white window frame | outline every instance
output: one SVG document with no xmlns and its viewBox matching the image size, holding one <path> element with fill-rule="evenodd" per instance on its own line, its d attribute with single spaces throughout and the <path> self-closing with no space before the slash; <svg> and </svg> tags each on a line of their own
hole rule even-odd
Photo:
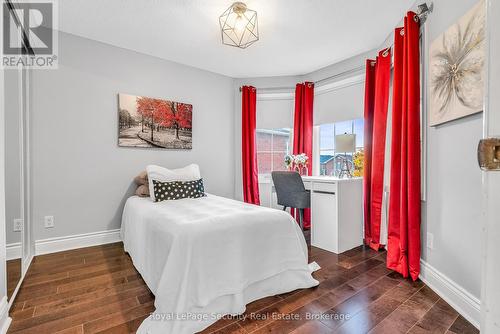
<svg viewBox="0 0 500 334">
<path fill-rule="evenodd" d="M 274 161 L 273 156 L 275 152 L 274 149 L 274 138 L 275 134 L 271 132 L 276 131 L 280 129 L 256 129 L 256 133 L 270 133 L 271 135 L 271 149 L 270 151 L 264 150 L 258 150 L 258 147 L 256 147 L 256 152 L 258 157 L 258 153 L 267 153 L 271 154 L 271 171 L 275 170 L 274 169 Z M 291 154 L 291 150 L 293 143 L 293 129 L 289 128 L 285 128 L 290 130 L 288 143 L 287 144 L 287 150 L 288 154 Z M 261 173 L 259 170 L 259 183 L 261 179 L 264 180 L 268 180 L 270 175 L 270 173 Z"/>
</svg>

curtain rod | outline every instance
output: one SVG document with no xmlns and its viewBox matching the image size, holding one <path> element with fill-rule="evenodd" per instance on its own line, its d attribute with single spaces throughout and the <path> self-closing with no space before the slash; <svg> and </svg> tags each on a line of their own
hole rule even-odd
<svg viewBox="0 0 500 334">
<path fill-rule="evenodd" d="M 359 66 L 355 68 L 350 69 L 322 79 L 315 81 L 314 82 L 315 85 L 320 85 L 320 84 L 335 78 L 341 77 L 345 75 L 354 73 L 359 72 L 365 69 L 365 68 L 364 64 L 363 66 Z M 255 88 L 259 91 L 270 90 L 291 90 L 295 89 L 295 86 L 285 86 L 281 87 L 273 87 Z M 239 87 L 239 91 L 241 92 L 243 88 Z"/>
<path fill-rule="evenodd" d="M 428 16 L 432 13 L 433 9 L 433 2 L 429 3 L 425 2 L 417 6 L 418 10 L 418 14 L 417 15 L 421 23 L 422 28 Z M 357 67 L 319 80 L 314 82 L 315 85 L 319 85 L 324 82 L 339 77 L 349 74 L 358 72 L 365 69 L 365 65 Z M 284 87 L 274 87 L 257 88 L 256 87 L 257 91 L 273 90 L 292 90 L 296 87 Z M 392 44 L 385 48 L 387 50 L 392 49 L 393 45 Z M 240 85 L 239 89 L 240 93 L 242 91 L 242 87 Z"/>
<path fill-rule="evenodd" d="M 418 8 L 418 14 L 416 14 L 415 20 L 418 16 L 418 20 L 420 21 L 420 26 L 419 30 L 421 35 L 424 27 L 424 24 L 426 21 L 429 15 L 432 13 L 433 9 L 433 2 L 431 2 L 428 6 L 426 2 L 417 6 Z M 386 50 L 386 52 L 390 50 L 393 51 L 394 47 L 394 43 L 391 43 L 390 45 L 383 49 L 381 50 Z"/>
</svg>

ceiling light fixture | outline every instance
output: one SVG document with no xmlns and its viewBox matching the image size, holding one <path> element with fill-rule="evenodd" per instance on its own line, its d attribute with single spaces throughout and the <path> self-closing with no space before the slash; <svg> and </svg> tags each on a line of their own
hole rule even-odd
<svg viewBox="0 0 500 334">
<path fill-rule="evenodd" d="M 257 12 L 253 10 L 248 9 L 245 3 L 241 2 L 235 2 L 219 17 L 219 21 L 221 30 L 222 42 L 223 44 L 241 48 L 246 48 L 258 40 L 259 40 L 257 16 Z"/>
</svg>

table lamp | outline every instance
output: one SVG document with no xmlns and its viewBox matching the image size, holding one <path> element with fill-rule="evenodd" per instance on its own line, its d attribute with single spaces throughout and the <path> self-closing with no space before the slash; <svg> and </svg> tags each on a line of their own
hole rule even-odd
<svg viewBox="0 0 500 334">
<path fill-rule="evenodd" d="M 338 152 L 344 153 L 344 156 L 342 157 L 341 170 L 339 176 L 339 178 L 347 177 L 350 178 L 352 177 L 351 169 L 352 163 L 347 157 L 347 153 L 355 153 L 356 149 L 356 134 L 345 134 L 337 135 L 335 137 L 335 151 Z"/>
</svg>

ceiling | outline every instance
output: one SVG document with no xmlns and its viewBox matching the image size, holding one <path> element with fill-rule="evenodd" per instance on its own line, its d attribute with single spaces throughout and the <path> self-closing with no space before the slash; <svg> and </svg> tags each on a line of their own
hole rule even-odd
<svg viewBox="0 0 500 334">
<path fill-rule="evenodd" d="M 295 75 L 304 74 L 372 49 L 378 47 L 401 19 L 415 0 L 246 0 L 248 8 L 258 11 L 260 40 L 245 50 L 222 45 L 218 21 L 218 17 L 232 4 L 231 0 L 59 0 L 59 29 L 69 33 L 158 57 L 233 77 L 249 77 Z"/>
</svg>

